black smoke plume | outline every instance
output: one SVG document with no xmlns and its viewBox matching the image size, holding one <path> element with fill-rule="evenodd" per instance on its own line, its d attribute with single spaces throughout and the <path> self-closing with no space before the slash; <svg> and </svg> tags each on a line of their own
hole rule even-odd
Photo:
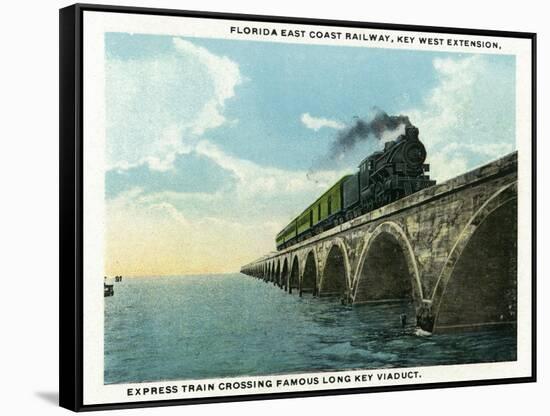
<svg viewBox="0 0 550 416">
<path fill-rule="evenodd" d="M 390 134 L 388 139 L 396 139 L 402 128 L 412 125 L 408 117 L 404 115 L 391 116 L 378 108 L 374 108 L 374 116 L 368 121 L 361 118 L 355 117 L 351 125 L 339 131 L 330 145 L 327 155 L 315 159 L 312 163 L 312 165 L 307 174 L 307 178 L 316 183 L 320 183 L 322 176 L 318 175 L 324 171 L 354 169 L 361 160 L 373 152 L 380 149 L 380 142 L 384 137 L 384 133 L 389 132 L 395 132 L 394 137 Z"/>
<path fill-rule="evenodd" d="M 335 159 L 339 157 L 355 147 L 358 143 L 373 138 L 381 141 L 383 134 L 387 131 L 394 131 L 402 125 L 406 127 L 411 125 L 409 118 L 404 115 L 391 116 L 379 109 L 376 109 L 376 114 L 370 121 L 366 121 L 360 118 L 356 118 L 352 126 L 345 129 L 339 132 L 335 140 L 330 147 L 329 156 L 330 159 Z"/>
</svg>

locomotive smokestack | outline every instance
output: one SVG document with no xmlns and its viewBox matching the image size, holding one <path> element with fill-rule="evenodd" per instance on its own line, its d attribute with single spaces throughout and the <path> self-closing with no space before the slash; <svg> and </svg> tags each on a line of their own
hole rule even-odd
<svg viewBox="0 0 550 416">
<path fill-rule="evenodd" d="M 414 140 L 418 140 L 419 132 L 418 128 L 414 126 L 411 125 L 406 127 L 405 132 L 407 139 Z"/>
</svg>

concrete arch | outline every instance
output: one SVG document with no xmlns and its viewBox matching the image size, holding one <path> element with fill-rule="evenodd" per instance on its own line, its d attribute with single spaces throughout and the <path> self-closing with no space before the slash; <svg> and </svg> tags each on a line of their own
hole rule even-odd
<svg viewBox="0 0 550 416">
<path fill-rule="evenodd" d="M 276 284 L 276 263 L 274 259 L 272 262 L 271 260 L 271 264 L 270 281 L 274 284 Z"/>
<path fill-rule="evenodd" d="M 283 260 L 283 264 L 281 269 L 280 280 L 280 286 L 285 289 L 286 292 L 288 285 L 289 267 L 289 263 L 288 256 L 285 256 Z"/>
<path fill-rule="evenodd" d="M 407 290 L 409 281 L 411 294 L 416 304 L 421 304 L 423 297 L 423 292 L 420 275 L 416 258 L 413 248 L 406 234 L 396 222 L 387 221 L 377 226 L 373 232 L 365 236 L 363 247 L 354 276 L 353 297 L 354 303 L 362 303 L 372 300 L 385 300 L 392 296 L 399 298 L 405 295 L 402 289 Z M 376 284 L 372 286 L 374 290 L 369 294 L 368 281 L 372 278 L 369 270 L 368 257 L 373 261 L 373 267 L 381 267 L 391 274 L 393 280 L 387 286 L 381 286 L 381 282 L 378 278 Z M 407 284 L 403 285 L 398 275 L 408 274 Z M 385 249 L 387 253 L 374 253 L 378 249 Z M 373 270 L 373 273 L 383 273 L 384 270 L 377 271 Z"/>
<path fill-rule="evenodd" d="M 281 268 L 280 259 L 277 259 L 275 273 L 274 280 L 276 283 L 276 284 L 280 286 L 281 278 Z"/>
<path fill-rule="evenodd" d="M 326 252 L 326 256 L 323 267 L 319 284 L 319 295 L 334 296 L 339 296 L 347 301 L 350 294 L 350 271 L 351 269 L 346 247 L 341 237 L 334 239 Z"/>
<path fill-rule="evenodd" d="M 295 255 L 292 257 L 289 276 L 288 282 L 289 280 L 288 290 L 291 294 L 293 289 L 299 289 L 300 283 L 300 273 L 299 256 Z"/>
<path fill-rule="evenodd" d="M 318 290 L 318 281 L 319 281 L 318 264 L 316 250 L 312 249 L 307 252 L 305 256 L 305 260 L 301 277 L 300 286 L 300 291 L 306 293 L 311 293 L 316 297 Z"/>
<path fill-rule="evenodd" d="M 453 329 L 500 323 L 497 316 L 497 321 L 481 322 L 490 316 L 484 312 L 490 306 L 484 299 L 472 308 L 462 305 L 461 310 L 462 316 L 458 316 L 453 319 L 449 319 L 449 305 L 446 305 L 447 311 L 443 307 L 447 298 L 451 298 L 451 293 L 458 282 L 453 286 L 454 279 L 461 279 L 460 284 L 464 290 L 469 290 L 469 296 L 461 297 L 473 304 L 486 289 L 486 285 L 480 285 L 464 274 L 466 262 L 473 263 L 476 256 L 483 257 L 482 261 L 476 261 L 477 272 L 488 264 L 496 262 L 501 263 L 511 260 L 517 262 L 517 254 L 515 246 L 507 248 L 509 255 L 499 253 L 495 257 L 483 255 L 484 251 L 489 249 L 495 242 L 504 242 L 506 230 L 514 233 L 507 240 L 517 243 L 517 181 L 501 188 L 490 197 L 472 216 L 461 232 L 459 237 L 453 246 L 438 279 L 432 295 L 429 317 L 423 326 L 432 331 Z M 514 227 L 502 227 L 502 223 L 513 221 Z M 493 230 L 498 230 L 498 239 L 492 238 L 495 234 Z M 490 271 L 479 276 L 487 278 Z M 475 247 L 479 247 L 476 252 L 471 252 Z M 499 304 L 503 303 L 499 297 Z M 480 322 L 474 322 L 478 318 Z"/>
</svg>

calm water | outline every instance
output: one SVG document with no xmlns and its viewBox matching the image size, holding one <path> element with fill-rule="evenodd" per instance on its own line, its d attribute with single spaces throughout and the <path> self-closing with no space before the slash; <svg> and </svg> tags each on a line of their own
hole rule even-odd
<svg viewBox="0 0 550 416">
<path fill-rule="evenodd" d="M 325 298 L 299 297 L 295 294 L 290 295 L 275 286 L 241 274 L 127 279 L 115 284 L 115 296 L 105 298 L 105 384 L 193 378 L 194 379 L 246 375 L 258 375 L 340 369 L 398 367 L 516 360 L 515 330 L 496 330 L 448 335 L 416 336 L 414 326 L 414 308 L 408 304 L 374 304 L 352 307 L 340 305 L 337 301 Z M 410 317 L 408 327 L 402 329 L 398 318 L 404 312 Z"/>
</svg>

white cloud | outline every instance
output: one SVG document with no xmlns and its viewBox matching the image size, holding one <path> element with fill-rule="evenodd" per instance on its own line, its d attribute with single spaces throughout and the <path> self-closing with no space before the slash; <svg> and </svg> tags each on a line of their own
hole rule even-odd
<svg viewBox="0 0 550 416">
<path fill-rule="evenodd" d="M 123 270 L 125 275 L 147 275 L 193 273 L 200 273 L 237 271 L 239 267 L 252 259 L 274 249 L 274 235 L 280 230 L 280 223 L 266 217 L 264 212 L 263 218 L 242 216 L 237 220 L 225 216 L 215 216 L 206 214 L 196 219 L 189 218 L 173 204 L 167 201 L 149 204 L 140 199 L 141 191 L 137 188 L 108 201 L 107 210 L 107 240 L 106 261 L 108 274 L 116 274 Z"/>
<path fill-rule="evenodd" d="M 317 184 L 308 179 L 306 171 L 292 171 L 270 167 L 263 166 L 247 160 L 237 158 L 223 152 L 220 148 L 205 140 L 197 144 L 195 151 L 199 154 L 207 157 L 224 169 L 231 172 L 238 180 L 237 190 L 243 197 L 254 198 L 260 195 L 268 197 L 304 192 L 318 191 L 325 188 L 339 178 L 340 172 L 334 172 L 330 171 L 324 172 L 322 176 L 317 178 Z"/>
<path fill-rule="evenodd" d="M 511 153 L 514 149 L 513 143 L 500 143 L 496 142 L 494 143 L 480 143 L 476 144 L 460 143 L 450 143 L 444 146 L 443 150 L 447 153 L 452 153 L 467 152 L 476 153 L 486 158 L 493 159 L 499 158 L 506 154 Z"/>
<path fill-rule="evenodd" d="M 206 158 L 223 168 L 234 180 L 228 180 L 228 185 L 212 194 L 166 191 L 151 193 L 135 188 L 107 201 L 108 209 L 109 228 L 113 228 L 112 238 L 122 234 L 130 236 L 137 241 L 153 239 L 154 243 L 160 246 L 170 246 L 169 250 L 175 250 L 174 244 L 185 244 L 181 257 L 191 262 L 189 251 L 200 250 L 194 254 L 207 259 L 210 252 L 223 252 L 230 245 L 240 241 L 256 242 L 248 244 L 240 244 L 236 251 L 242 252 L 241 260 L 245 262 L 274 248 L 274 235 L 295 216 L 341 176 L 340 172 L 324 172 L 316 184 L 307 178 L 307 172 L 299 170 L 293 171 L 263 166 L 228 154 L 212 143 L 203 139 L 194 146 L 191 152 Z M 220 270 L 234 270 L 236 263 L 216 267 Z M 171 240 L 179 241 L 184 238 L 195 243 L 192 247 L 183 242 L 177 243 Z"/>
<path fill-rule="evenodd" d="M 490 63 L 482 55 L 474 55 L 464 58 L 434 59 L 433 65 L 438 75 L 438 83 L 429 93 L 420 108 L 404 111 L 420 131 L 420 137 L 427 149 L 428 157 L 427 162 L 431 164 L 431 176 L 440 182 L 461 174 L 477 165 L 488 162 L 515 150 L 514 120 L 509 117 L 515 113 L 509 91 L 513 90 L 510 79 L 499 64 Z"/>
<path fill-rule="evenodd" d="M 301 120 L 304 125 L 308 128 L 317 131 L 324 127 L 336 129 L 341 129 L 345 127 L 345 125 L 338 121 L 332 120 L 325 118 L 320 118 L 311 116 L 308 112 L 301 115 Z"/>
<path fill-rule="evenodd" d="M 176 209 L 173 205 L 166 202 L 161 202 L 150 205 L 151 209 L 157 210 L 166 211 L 174 220 L 183 225 L 187 227 L 191 226 L 192 224 L 181 212 Z"/>
<path fill-rule="evenodd" d="M 179 38 L 174 38 L 173 43 L 177 50 L 182 54 L 203 64 L 206 70 L 210 74 L 214 87 L 214 93 L 210 100 L 205 104 L 202 110 L 192 125 L 192 132 L 201 135 L 205 130 L 217 127 L 223 124 L 226 120 L 223 114 L 225 101 L 231 98 L 235 95 L 235 88 L 243 82 L 238 64 L 224 56 L 218 56 L 210 52 L 205 48 L 194 45 L 192 42 Z"/>
<path fill-rule="evenodd" d="M 108 58 L 106 75 L 107 135 L 107 168 L 125 169 L 145 163 L 153 170 L 170 170 L 178 153 L 186 153 L 206 131 L 235 120 L 226 120 L 224 113 L 225 102 L 235 95 L 235 88 L 243 82 L 238 64 L 223 56 L 218 56 L 184 39 L 176 38 L 172 42 L 177 53 L 141 59 L 128 59 Z"/>
<path fill-rule="evenodd" d="M 439 182 L 461 175 L 469 170 L 468 161 L 464 156 L 459 153 L 455 153 L 447 151 L 441 151 L 439 152 L 432 152 L 429 159 L 430 165 L 430 174 L 432 179 L 435 179 Z"/>
</svg>

